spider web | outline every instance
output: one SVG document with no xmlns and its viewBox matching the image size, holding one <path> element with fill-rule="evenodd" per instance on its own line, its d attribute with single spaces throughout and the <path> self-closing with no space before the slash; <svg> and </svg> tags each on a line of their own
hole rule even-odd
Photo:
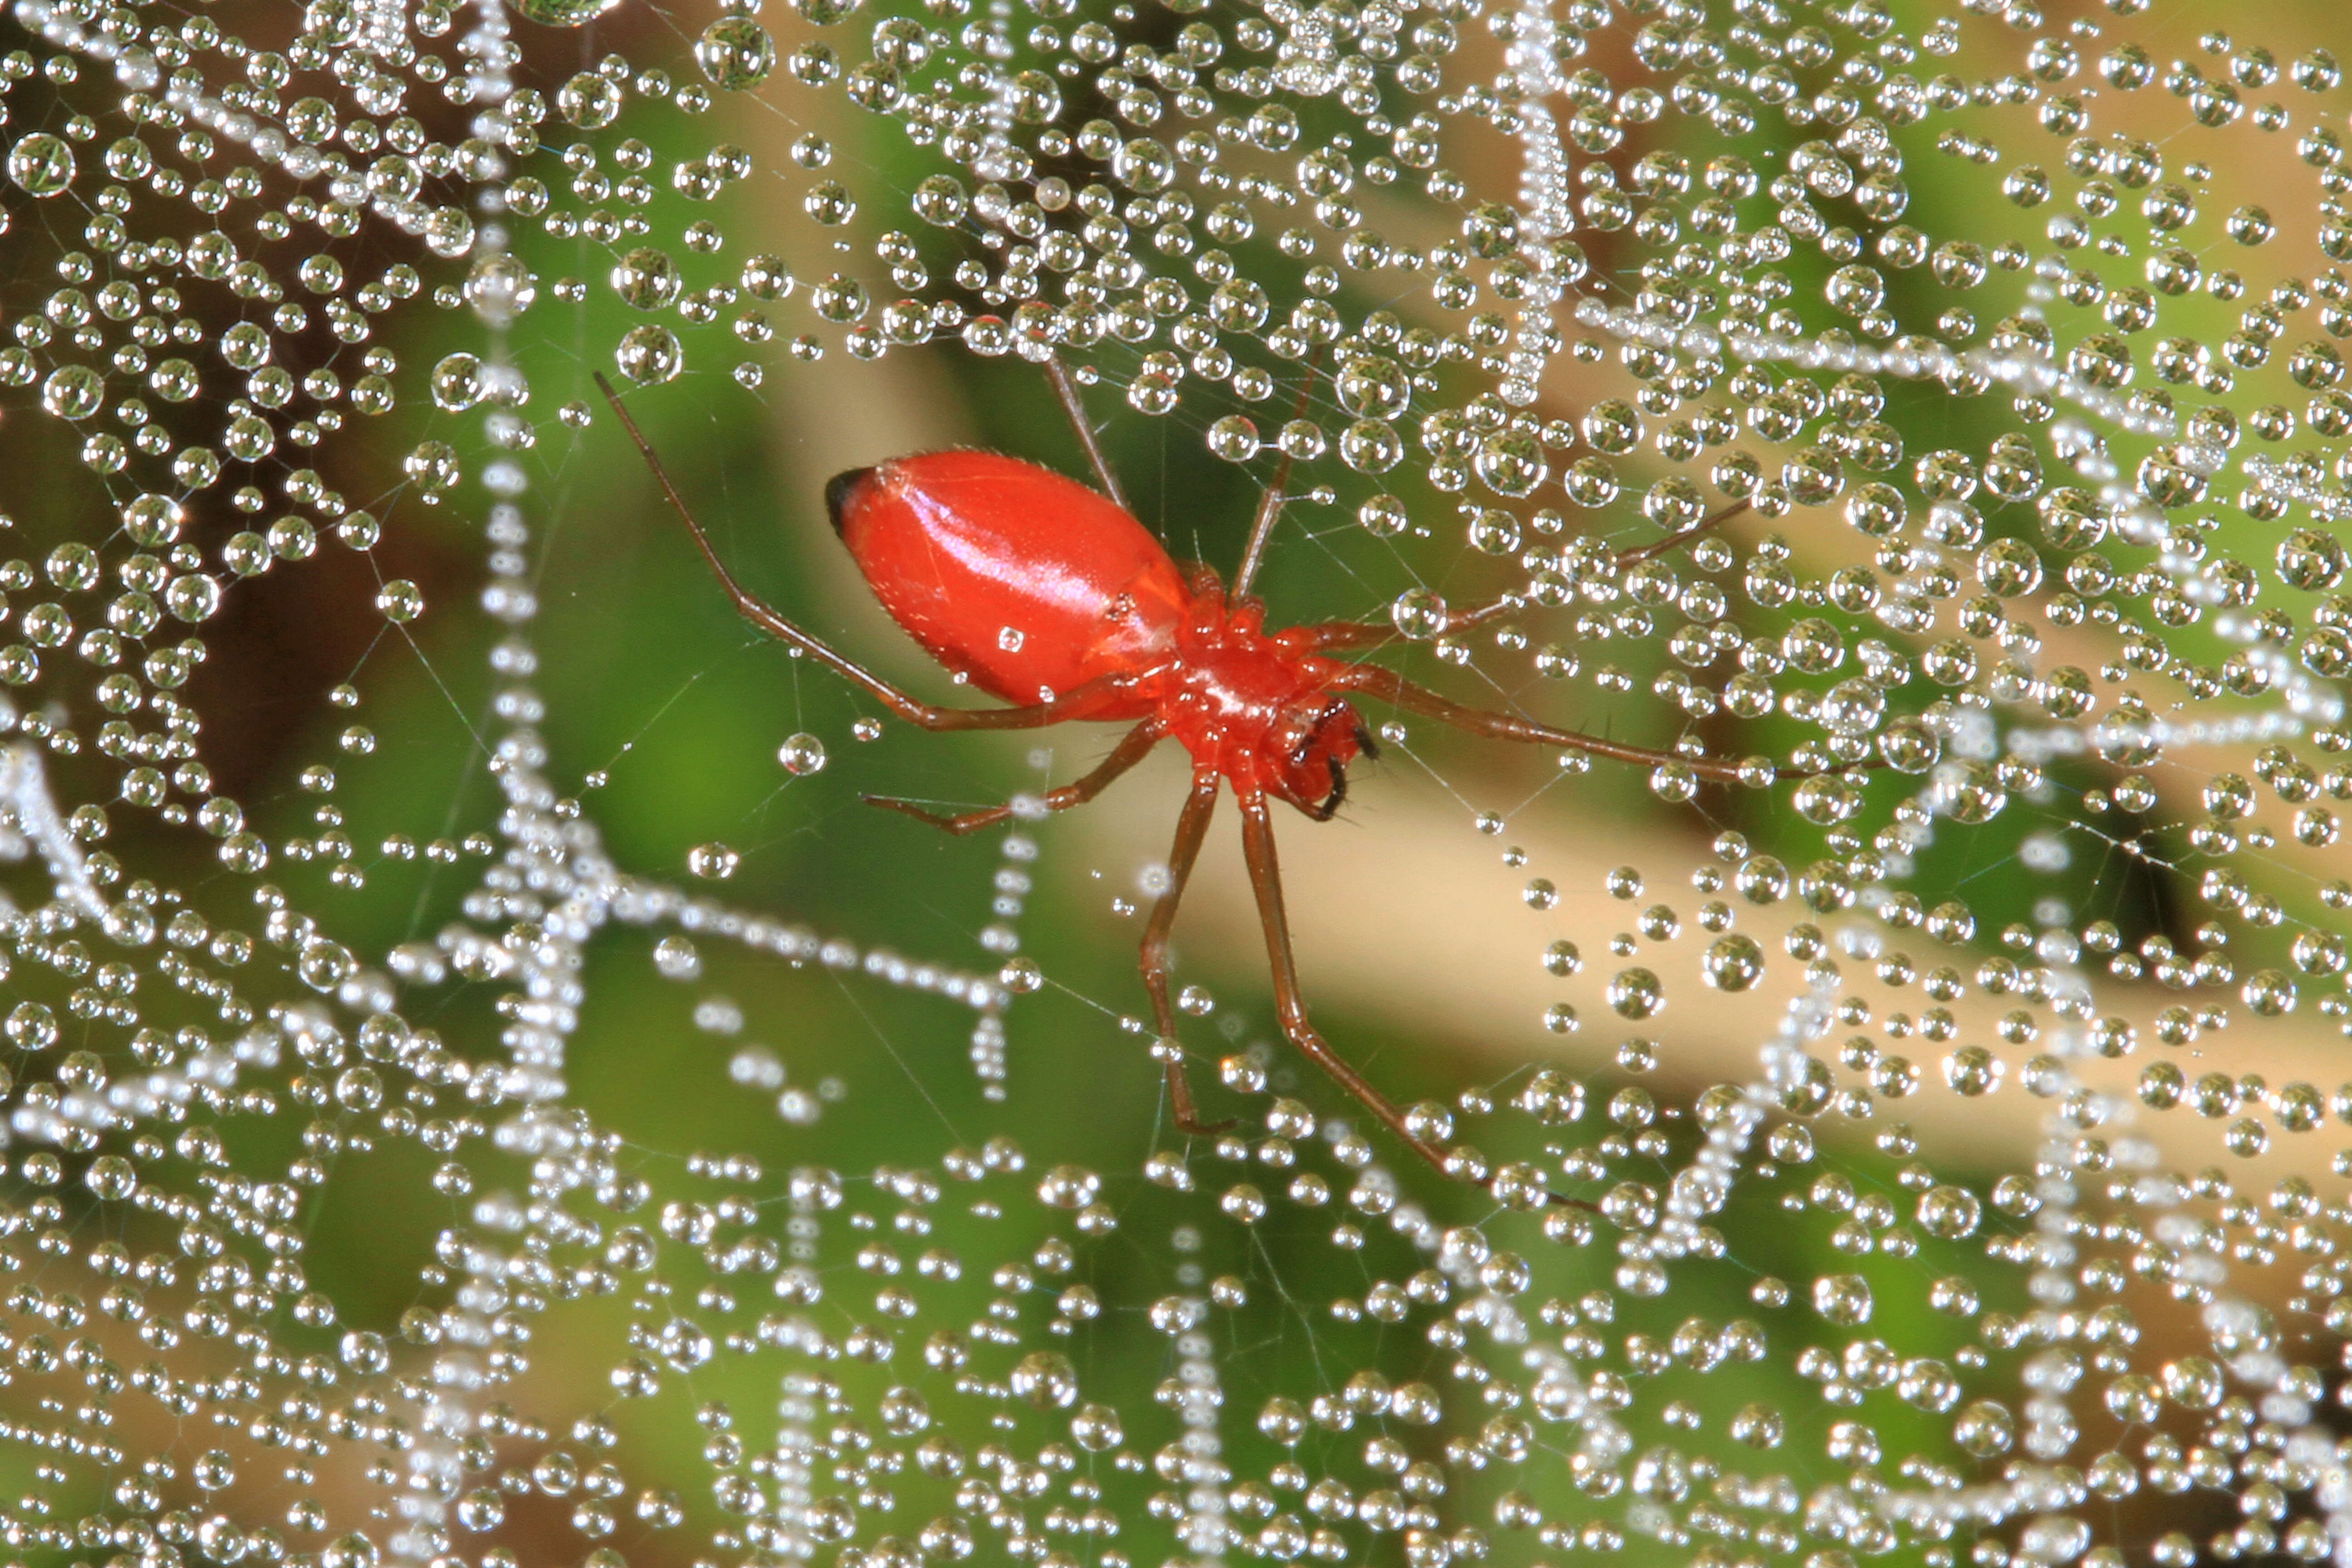
<svg viewBox="0 0 2352 1568">
<path fill-rule="evenodd" d="M 2110 11 L 1691 4 L 803 5 L 139 6 L 16 0 L 0 28 L 7 617 L 0 625 L 7 1130 L 0 1415 L 10 1561 L 434 1565 L 1031 1563 L 1768 1561 L 2011 1563 L 2346 1556 L 2340 1392 L 2344 986 L 2345 574 L 2342 91 L 2324 11 Z M 1282 454 L 1296 477 L 1261 585 L 1276 620 L 1391 618 L 1391 664 L 1465 700 L 1662 752 L 1654 767 L 1476 741 L 1388 710 L 1341 822 L 1280 832 L 1316 1019 L 1450 1159 L 1430 1172 L 1282 1046 L 1235 846 L 1213 837 L 1179 927 L 1180 1045 L 1225 1135 L 1187 1141 L 1167 1123 L 1132 951 L 1164 868 L 1181 763 L 1161 757 L 1085 812 L 948 841 L 858 799 L 1034 800 L 1100 757 L 1098 736 L 923 737 L 734 623 L 588 383 L 613 370 L 727 559 L 789 616 L 923 692 L 953 693 L 886 622 L 815 521 L 826 473 L 967 440 L 1084 471 L 1034 361 L 1072 364 L 1129 495 L 1176 553 L 1226 566 Z M 1447 616 L 1501 593 L 1521 607 L 1470 631 Z"/>
</svg>

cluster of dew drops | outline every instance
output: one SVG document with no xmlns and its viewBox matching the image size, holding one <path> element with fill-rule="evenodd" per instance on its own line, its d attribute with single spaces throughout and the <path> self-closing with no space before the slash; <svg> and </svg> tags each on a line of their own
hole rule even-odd
<svg viewBox="0 0 2352 1568">
<path fill-rule="evenodd" d="M 2342 1386 L 2351 1090 L 2323 1065 L 2347 1018 L 2338 806 L 2352 792 L 2347 559 L 2352 223 L 2339 65 L 2325 48 L 2151 25 L 2140 6 L 1573 0 L 1119 4 L 732 0 L 583 52 L 627 0 L 311 5 L 249 43 L 233 9 L 16 0 L 0 69 L 3 417 L 72 470 L 10 467 L 0 509 L 64 542 L 0 564 L 7 1194 L 0 1217 L 0 1434 L 12 1458 L 9 1556 L 118 1564 L 819 1563 L 904 1568 L 1003 1551 L 1027 1564 L 1565 1562 L 1592 1554 L 1832 1568 L 1899 1550 L 1938 1568 L 2340 1556 L 2352 1537 L 2352 1476 L 2328 1415 Z M 791 1152 L 655 1161 L 470 1037 L 432 985 L 515 981 L 478 1032 L 519 1051 L 583 999 L 577 950 L 530 881 L 593 807 L 532 794 L 528 645 L 499 644 L 509 814 L 421 844 L 345 821 L 336 779 L 377 752 L 355 683 L 331 690 L 332 750 L 268 816 L 215 790 L 193 687 L 225 610 L 326 552 L 372 552 L 416 505 L 530 514 L 519 459 L 604 426 L 530 386 L 578 374 L 574 323 L 610 304 L 593 357 L 644 389 L 719 370 L 748 393 L 915 350 L 1070 363 L 1099 411 L 1157 421 L 1261 479 L 1289 464 L 1293 513 L 1424 658 L 1546 716 L 1638 707 L 1676 754 L 1648 772 L 1657 802 L 1739 822 L 1580 886 L 1514 847 L 1565 1047 L 1629 1025 L 1609 1073 L 1534 1068 L 1410 1115 L 1461 1181 L 1438 1186 L 1244 1050 L 1220 1064 L 1246 1125 L 1105 1172 L 1002 1136 L 907 1167 L 816 1142 L 814 1100 L 786 1090 Z M 355 952 L 339 908 L 412 859 L 478 876 L 485 936 Z M 335 1297 L 319 1232 L 385 1203 L 435 1215 L 394 1321 Z M 1738 1052 L 1681 1064 L 1656 1019 L 1709 990 L 1765 1001 Z M 525 523 L 492 511 L 489 592 L 435 613 L 526 622 Z M 1937 1099 L 1977 1115 L 2030 1100 L 2015 1159 L 1934 1145 Z M 2017 919 L 1979 920 L 1952 845 L 2051 890 Z M 770 933 L 779 952 L 940 989 L 937 970 Z M 1520 603 L 1459 633 L 1433 567 Z M 2165 922 L 2100 901 L 2090 862 L 2162 889 Z M 795 226 L 757 252 L 730 232 L 780 180 Z M 427 612 L 416 584 L 377 572 L 373 609 L 396 637 Z M 773 1092 L 785 1065 L 746 1046 L 734 1080 Z M 822 735 L 780 746 L 789 776 L 824 766 Z M 698 982 L 693 942 L 658 944 L 661 974 Z M 695 1023 L 730 1037 L 745 1019 L 712 992 Z M 401 453 L 356 500 L 328 479 Z M 719 881 L 740 857 L 709 842 L 688 869 Z"/>
</svg>

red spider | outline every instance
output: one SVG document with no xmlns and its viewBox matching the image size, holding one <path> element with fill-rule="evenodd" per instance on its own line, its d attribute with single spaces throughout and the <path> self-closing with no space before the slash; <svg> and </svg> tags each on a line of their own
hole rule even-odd
<svg viewBox="0 0 2352 1568">
<path fill-rule="evenodd" d="M 938 708 L 913 698 L 788 621 L 737 584 L 603 375 L 595 379 L 711 568 L 746 620 L 837 672 L 907 721 L 929 731 L 1028 729 L 1076 721 L 1128 722 L 1133 726 L 1093 772 L 1043 796 L 1047 812 L 1084 804 L 1171 737 L 1192 755 L 1194 777 L 1169 853 L 1169 882 L 1149 917 L 1139 951 L 1174 1121 L 1186 1133 L 1203 1133 L 1177 1041 L 1166 954 L 1174 917 L 1223 784 L 1232 787 L 1243 816 L 1244 848 L 1265 935 L 1281 1026 L 1288 1040 L 1425 1159 L 1446 1171 L 1444 1153 L 1412 1134 L 1400 1110 L 1333 1050 L 1310 1025 L 1296 973 L 1266 801 L 1282 800 L 1318 821 L 1328 820 L 1345 797 L 1348 763 L 1377 749 L 1351 698 L 1361 696 L 1488 736 L 1653 765 L 1678 761 L 1708 779 L 1737 780 L 1736 765 L 1633 746 L 1454 703 L 1383 668 L 1329 657 L 1379 647 L 1399 635 L 1391 625 L 1337 621 L 1267 632 L 1263 604 L 1248 593 L 1284 499 L 1287 460 L 1262 500 L 1231 589 L 1207 566 L 1183 571 L 1127 508 L 1066 371 L 1051 363 L 1054 386 L 1085 444 L 1101 491 L 1017 458 L 971 450 L 921 454 L 838 475 L 824 490 L 832 523 L 884 607 L 939 663 L 1013 707 L 982 710 Z M 942 816 L 899 799 L 868 800 L 962 835 L 1011 818 L 1011 805 Z M 1623 563 L 1664 552 L 1731 514 L 1727 511 L 1619 559 Z M 1447 619 L 1450 630 L 1478 625 L 1520 605 L 1511 596 Z"/>
</svg>

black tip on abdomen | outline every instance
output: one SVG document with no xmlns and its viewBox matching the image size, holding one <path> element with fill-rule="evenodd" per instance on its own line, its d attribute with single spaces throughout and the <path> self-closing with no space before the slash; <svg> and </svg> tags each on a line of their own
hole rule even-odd
<svg viewBox="0 0 2352 1568">
<path fill-rule="evenodd" d="M 831 525 L 838 537 L 845 528 L 846 511 L 856 492 L 875 472 L 871 467 L 843 471 L 833 477 L 824 486 L 824 500 Z"/>
</svg>

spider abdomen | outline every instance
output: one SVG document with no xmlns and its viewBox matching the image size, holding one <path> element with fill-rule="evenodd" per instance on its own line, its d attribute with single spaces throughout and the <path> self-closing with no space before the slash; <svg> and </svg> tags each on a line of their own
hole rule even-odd
<svg viewBox="0 0 2352 1568">
<path fill-rule="evenodd" d="M 1161 544 L 1130 514 L 1094 489 L 1036 465 L 984 451 L 949 451 L 899 458 L 836 477 L 825 492 L 835 527 L 886 610 L 938 661 L 984 691 L 1013 703 L 1034 704 L 1101 676 L 1139 672 L 1169 658 L 1190 598 L 1183 578 Z M 1102 718 L 1139 716 L 1148 704 L 1106 709 Z"/>
</svg>

